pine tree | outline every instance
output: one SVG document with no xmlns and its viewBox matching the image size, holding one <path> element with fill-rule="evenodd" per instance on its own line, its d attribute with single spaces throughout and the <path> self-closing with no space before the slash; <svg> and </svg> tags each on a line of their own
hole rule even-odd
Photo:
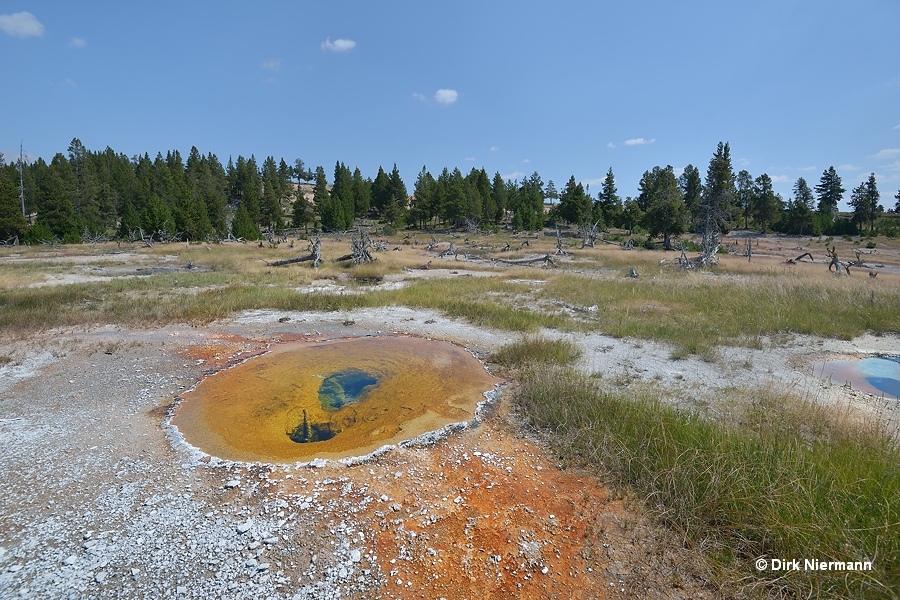
<svg viewBox="0 0 900 600">
<path fill-rule="evenodd" d="M 508 205 L 508 189 L 506 184 L 499 172 L 495 172 L 492 182 L 491 190 L 493 202 L 496 208 L 494 219 L 498 224 L 504 219 L 506 210 Z"/>
<path fill-rule="evenodd" d="M 393 226 L 402 223 L 408 209 L 408 195 L 406 187 L 400 176 L 396 162 L 389 177 L 390 189 L 390 197 L 387 205 L 384 211 L 384 217 L 387 222 Z"/>
<path fill-rule="evenodd" d="M 231 233 L 236 238 L 248 240 L 256 240 L 261 237 L 257 226 L 248 212 L 245 205 L 241 203 L 235 213 L 231 226 Z"/>
<path fill-rule="evenodd" d="M 818 202 L 817 211 L 825 220 L 829 226 L 834 220 L 834 214 L 838 210 L 839 202 L 843 200 L 843 195 L 846 190 L 842 186 L 842 182 L 833 166 L 824 171 L 819 183 L 815 186 Z"/>
<path fill-rule="evenodd" d="M 813 229 L 815 220 L 813 211 L 814 207 L 815 199 L 812 192 L 804 178 L 798 179 L 793 188 L 793 196 L 789 201 L 786 213 L 786 225 L 784 229 L 786 232 L 801 235 Z"/>
<path fill-rule="evenodd" d="M 753 204 L 753 190 L 754 182 L 752 177 L 747 170 L 742 170 L 737 174 L 736 185 L 736 197 L 737 205 L 744 219 L 744 229 L 748 229 L 749 225 L 749 220 L 752 214 Z"/>
<path fill-rule="evenodd" d="M 559 213 L 562 218 L 570 223 L 576 224 L 581 227 L 586 226 L 592 217 L 592 204 L 584 189 L 583 185 L 579 181 L 577 184 L 573 174 L 568 181 L 563 191 L 560 195 Z"/>
<path fill-rule="evenodd" d="M 873 233 L 875 229 L 875 223 L 879 215 L 884 212 L 884 208 L 880 204 L 880 194 L 877 188 L 874 172 L 867 179 L 867 180 L 854 189 L 851 196 L 850 205 L 853 209 L 853 220 L 861 229 L 864 224 L 868 224 L 870 233 Z"/>
<path fill-rule="evenodd" d="M 410 214 L 410 219 L 423 229 L 428 225 L 437 214 L 439 209 L 437 189 L 437 183 L 424 164 L 414 184 L 413 198 L 413 203 Z"/>
<path fill-rule="evenodd" d="M 331 202 L 335 203 L 334 212 L 338 217 L 335 229 L 347 230 L 352 228 L 353 219 L 355 215 L 356 205 L 354 194 L 353 178 L 350 171 L 346 165 L 340 161 L 335 164 L 334 178 L 331 191 Z"/>
<path fill-rule="evenodd" d="M 685 204 L 691 219 L 691 229 L 696 230 L 699 219 L 702 202 L 702 179 L 698 168 L 689 163 L 684 169 L 678 180 L 679 187 L 683 195 Z"/>
<path fill-rule="evenodd" d="M 718 227 L 719 231 L 725 233 L 731 228 L 735 197 L 735 175 L 732 167 L 729 143 L 720 142 L 714 155 L 710 161 L 704 186 L 702 217 L 705 221 L 712 220 Z"/>
<path fill-rule="evenodd" d="M 372 206 L 379 215 L 383 215 L 391 200 L 391 184 L 390 179 L 381 166 L 379 166 L 378 172 L 373 182 L 372 187 L 371 196 Z"/>
<path fill-rule="evenodd" d="M 262 184 L 262 196 L 260 204 L 260 222 L 264 223 L 270 231 L 280 231 L 284 226 L 284 215 L 281 203 L 282 198 L 285 192 L 285 185 L 280 172 L 273 156 L 268 156 L 263 163 L 261 180 Z"/>
<path fill-rule="evenodd" d="M 356 217 L 364 217 L 369 213 L 371 202 L 371 180 L 363 178 L 360 170 L 357 166 L 353 172 L 352 181 L 354 204 L 354 213 Z"/>
<path fill-rule="evenodd" d="M 555 204 L 556 202 L 560 200 L 560 196 L 557 190 L 553 181 L 549 180 L 546 186 L 545 191 L 545 198 L 549 199 L 551 204 Z"/>
<path fill-rule="evenodd" d="M 622 212 L 623 208 L 621 199 L 618 195 L 612 168 L 610 167 L 601 185 L 601 190 L 598 196 L 598 206 L 601 214 L 593 216 L 595 221 L 602 219 L 602 222 L 608 226 L 621 226 L 622 222 Z"/>
<path fill-rule="evenodd" d="M 678 235 L 686 231 L 690 216 L 672 167 L 668 166 L 664 168 L 656 167 L 651 171 L 645 173 L 641 181 L 641 193 L 638 199 L 638 204 L 643 212 L 643 223 L 651 236 L 663 235 L 663 247 L 667 250 L 672 250 L 671 235 Z"/>
<path fill-rule="evenodd" d="M 771 177 L 764 173 L 754 180 L 752 211 L 755 221 L 760 224 L 762 234 L 765 235 L 769 226 L 777 222 L 781 209 L 780 200 L 773 190 Z"/>
<path fill-rule="evenodd" d="M 15 184 L 5 176 L 0 175 L 0 242 L 5 242 L 10 239 L 17 237 L 24 242 L 24 237 L 27 230 L 27 224 L 21 210 L 19 194 Z"/>
</svg>

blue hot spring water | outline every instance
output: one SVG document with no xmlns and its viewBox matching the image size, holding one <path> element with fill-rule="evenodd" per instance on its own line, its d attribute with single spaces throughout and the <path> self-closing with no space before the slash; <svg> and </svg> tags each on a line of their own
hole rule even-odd
<svg viewBox="0 0 900 600">
<path fill-rule="evenodd" d="M 319 390 L 319 399 L 323 408 L 328 409 L 338 409 L 347 404 L 361 400 L 369 388 L 377 384 L 378 380 L 375 376 L 357 369 L 348 369 L 329 376 L 325 378 Z"/>
</svg>

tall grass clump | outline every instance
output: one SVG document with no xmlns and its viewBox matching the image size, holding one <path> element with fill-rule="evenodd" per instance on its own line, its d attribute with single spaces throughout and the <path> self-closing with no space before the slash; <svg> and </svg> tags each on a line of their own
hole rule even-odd
<svg viewBox="0 0 900 600">
<path fill-rule="evenodd" d="M 542 336 L 532 335 L 526 335 L 518 341 L 505 345 L 492 355 L 491 360 L 508 368 L 539 364 L 569 365 L 581 356 L 581 350 L 577 344 L 569 340 L 563 339 L 550 339 Z"/>
<path fill-rule="evenodd" d="M 563 460 L 588 464 L 611 477 L 615 483 L 645 499 L 648 508 L 702 552 L 728 585 L 780 597 L 861 598 L 889 598 L 900 590 L 900 446 L 879 422 L 837 421 L 821 407 L 756 390 L 746 413 L 729 425 L 675 409 L 653 396 L 627 397 L 598 389 L 596 382 L 570 369 L 544 366 L 525 371 L 515 399 L 534 425 L 553 432 L 557 451 Z M 760 571 L 754 566 L 759 558 L 831 561 L 873 561 L 869 571 Z"/>
</svg>

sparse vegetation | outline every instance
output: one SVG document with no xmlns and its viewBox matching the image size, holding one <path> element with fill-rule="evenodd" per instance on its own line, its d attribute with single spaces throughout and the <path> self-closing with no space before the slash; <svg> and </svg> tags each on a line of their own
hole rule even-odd
<svg viewBox="0 0 900 600">
<path fill-rule="evenodd" d="M 822 406 L 761 390 L 749 390 L 748 409 L 728 423 L 715 422 L 703 416 L 681 412 L 648 393 L 630 397 L 598 387 L 598 383 L 570 369 L 541 365 L 524 373 L 514 398 L 535 426 L 551 431 L 560 460 L 585 464 L 645 500 L 646 507 L 681 534 L 688 545 L 700 549 L 730 587 L 748 592 L 758 588 L 775 597 L 884 598 L 900 583 L 900 446 L 879 422 L 839 419 Z M 831 561 L 871 560 L 875 568 L 866 572 L 759 571 L 754 568 L 756 558 L 789 558 Z"/>
<path fill-rule="evenodd" d="M 719 360 L 719 347 L 726 344 L 758 350 L 788 343 L 794 333 L 849 339 L 865 332 L 888 334 L 900 332 L 900 290 L 889 277 L 828 273 L 824 249 L 813 250 L 820 262 L 791 265 L 760 257 L 723 256 L 718 267 L 701 271 L 678 268 L 677 253 L 639 250 L 625 251 L 611 243 L 588 249 L 564 242 L 567 254 L 551 269 L 500 262 L 553 254 L 556 236 L 521 236 L 498 232 L 462 241 L 454 234 L 436 235 L 438 248 L 426 251 L 422 242 L 386 240 L 384 246 L 403 250 L 375 252 L 376 261 L 355 267 L 332 260 L 346 252 L 348 239 L 322 238 L 323 265 L 274 267 L 268 263 L 304 253 L 303 240 L 273 248 L 234 243 L 215 245 L 156 244 L 153 248 L 131 247 L 125 257 L 110 246 L 2 248 L 0 279 L 0 331 L 11 336 L 53 327 L 110 323 L 141 327 L 175 323 L 206 323 L 252 309 L 295 311 L 341 311 L 367 307 L 398 306 L 434 310 L 482 327 L 521 333 L 518 341 L 498 349 L 490 359 L 510 371 L 517 385 L 515 400 L 535 426 L 551 432 L 562 463 L 588 465 L 638 499 L 707 559 L 727 587 L 747 596 L 881 597 L 900 584 L 900 477 L 898 440 L 878 422 L 854 420 L 813 403 L 756 389 L 734 391 L 741 398 L 723 410 L 694 413 L 672 407 L 660 381 L 643 381 L 628 369 L 593 378 L 571 369 L 581 352 L 565 333 L 598 332 L 630 340 L 636 351 L 648 339 L 671 345 L 671 359 Z M 764 573 L 752 569 L 754 558 L 873 559 L 875 570 L 846 577 L 833 573 Z M 860 242 L 827 239 L 848 257 Z M 879 261 L 897 245 L 878 238 Z M 110 342 L 96 351 L 117 354 L 119 346 Z M 460 255 L 439 256 L 452 242 Z M 749 357 L 736 366 L 752 370 Z M 0 366 L 13 360 L 0 355 Z"/>
</svg>

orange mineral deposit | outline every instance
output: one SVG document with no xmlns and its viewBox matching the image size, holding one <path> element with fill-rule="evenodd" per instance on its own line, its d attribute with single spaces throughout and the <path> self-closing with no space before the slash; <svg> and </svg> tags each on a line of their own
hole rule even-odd
<svg viewBox="0 0 900 600">
<path fill-rule="evenodd" d="M 319 458 L 336 459 L 367 454 L 385 445 L 395 444 L 454 423 L 472 420 L 479 402 L 485 401 L 484 393 L 499 383 L 469 351 L 450 343 L 407 336 L 386 336 L 342 339 L 323 342 L 298 342 L 279 345 L 269 352 L 207 378 L 183 396 L 171 420 L 188 442 L 210 455 L 229 460 L 276 462 L 295 462 Z"/>
</svg>

